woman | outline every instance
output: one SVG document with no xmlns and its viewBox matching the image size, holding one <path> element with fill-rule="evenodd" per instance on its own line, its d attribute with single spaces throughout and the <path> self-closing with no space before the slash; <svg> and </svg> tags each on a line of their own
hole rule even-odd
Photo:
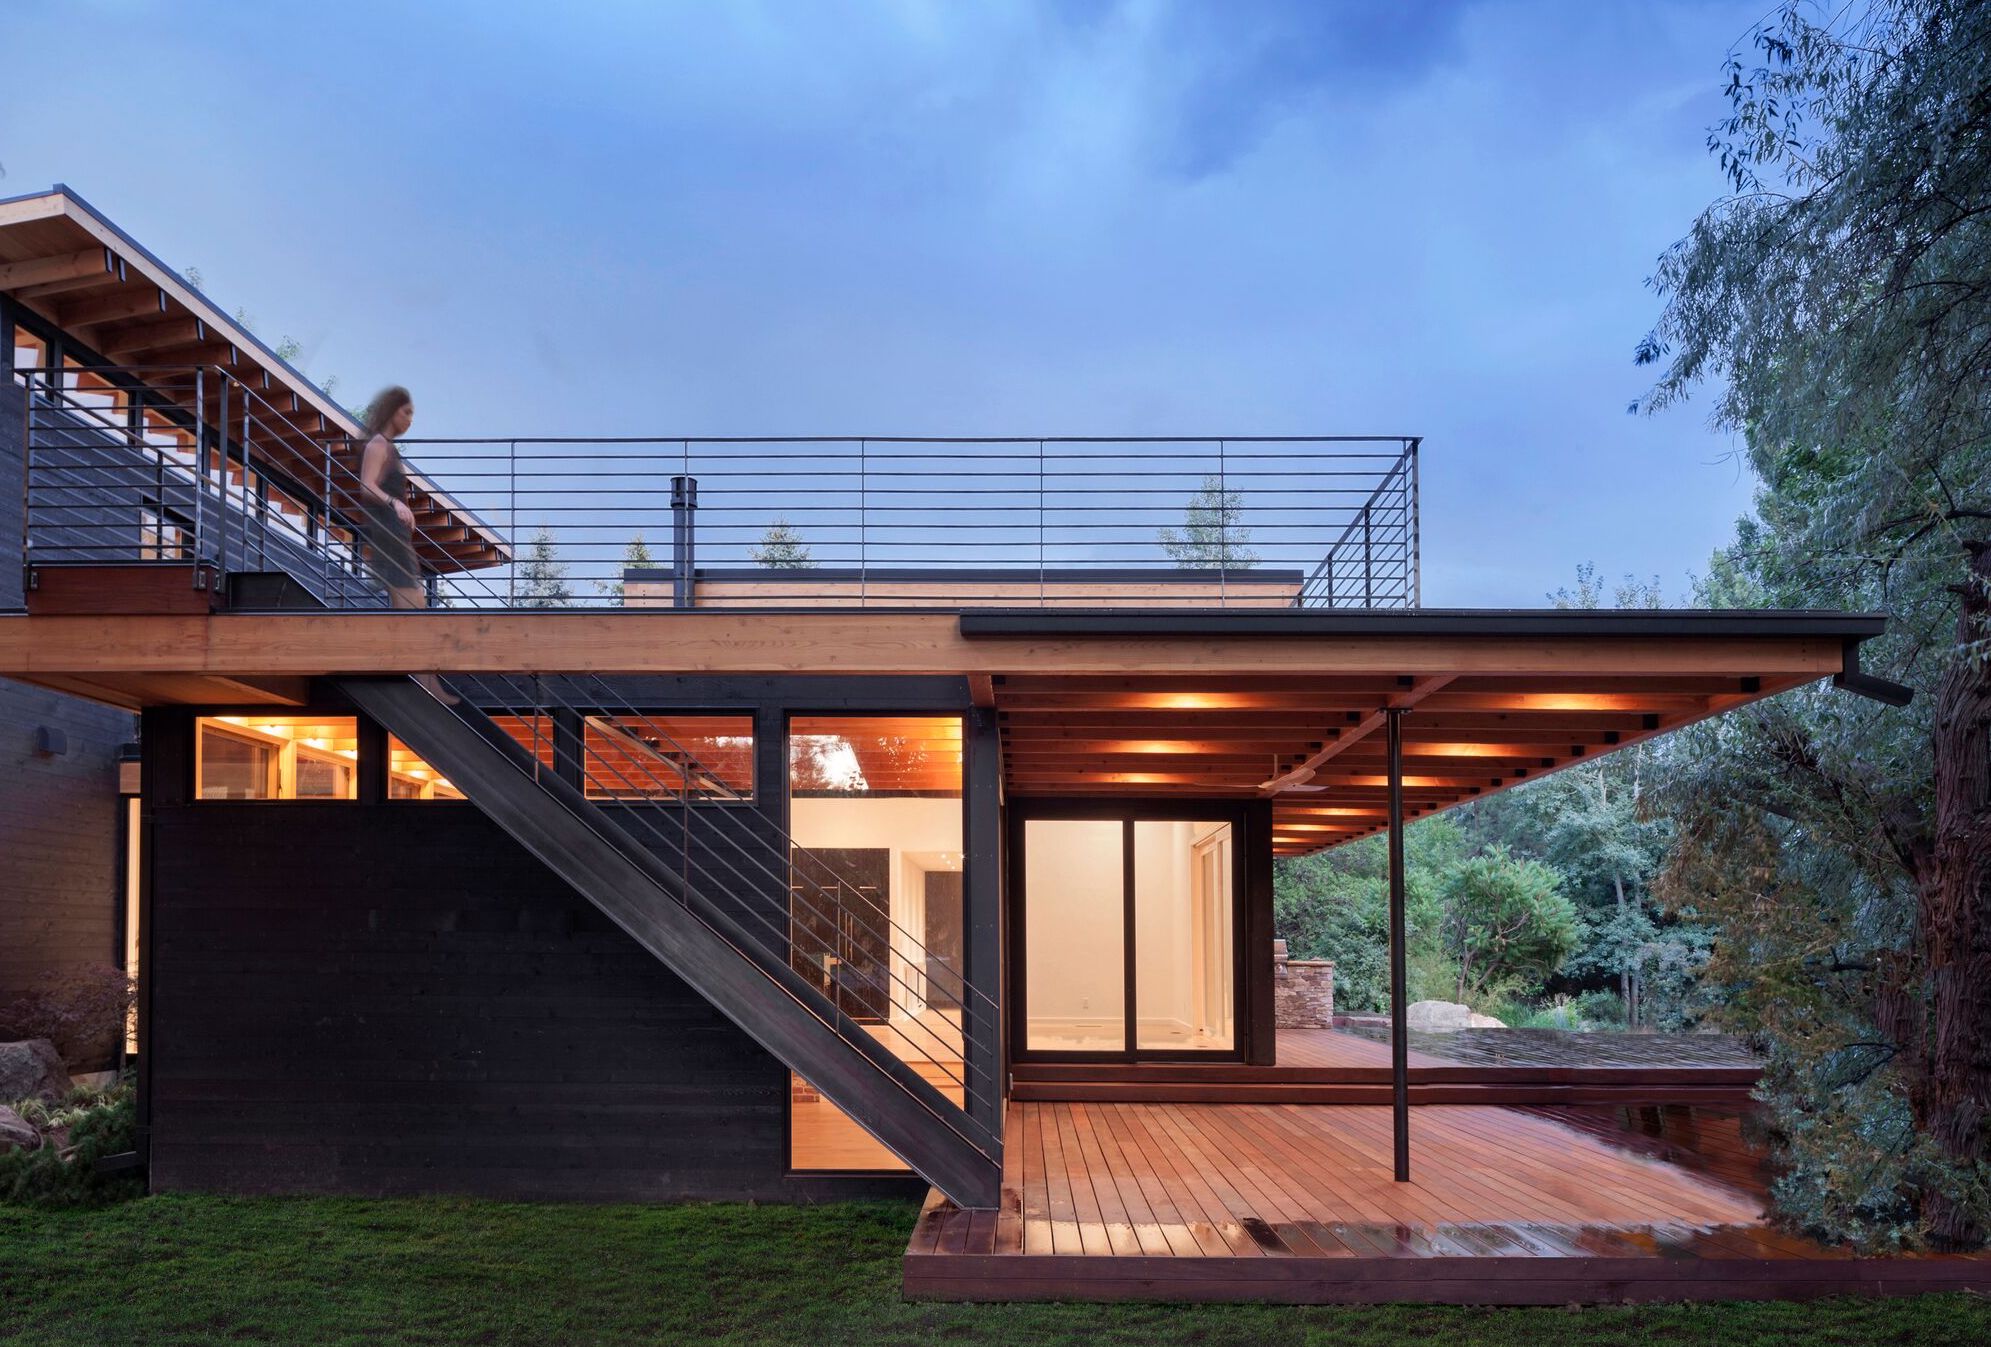
<svg viewBox="0 0 1991 1347">
<path fill-rule="evenodd" d="M 410 393 L 401 386 L 389 386 L 372 399 L 362 418 L 367 438 L 360 465 L 360 503 L 365 515 L 364 532 L 369 547 L 371 568 L 376 579 L 387 589 L 392 608 L 426 608 L 427 594 L 413 542 L 415 519 L 407 500 L 407 475 L 395 442 L 408 431 L 415 413 Z"/>
</svg>

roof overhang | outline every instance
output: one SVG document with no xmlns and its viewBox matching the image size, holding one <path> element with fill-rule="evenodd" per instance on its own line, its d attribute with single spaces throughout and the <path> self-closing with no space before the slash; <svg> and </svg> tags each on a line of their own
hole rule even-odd
<svg viewBox="0 0 1991 1347">
<path fill-rule="evenodd" d="M 1412 818 L 1494 793 L 1779 692 L 1857 670 L 1857 645 L 1884 630 L 1880 615 L 1809 612 L 1560 611 L 1232 612 L 837 610 L 831 612 L 690 610 L 422 612 L 0 617 L 0 674 L 121 705 L 307 702 L 314 675 L 408 672 L 873 676 L 961 676 L 973 701 L 999 716 L 1007 792 L 1040 796 L 1146 795 L 1271 801 L 1277 851 L 1290 855 L 1363 837 L 1386 826 L 1387 781 L 1382 726 L 1391 708 L 1403 710 L 1405 807 Z"/>
<path fill-rule="evenodd" d="M 0 200 L 0 292 L 116 367 L 213 367 L 227 372 L 267 404 L 303 442 L 343 442 L 361 434 L 356 420 L 324 391 L 132 237 L 62 184 L 48 191 Z M 494 529 L 420 473 L 410 469 L 411 502 L 425 537 L 442 540 L 421 550 L 431 568 L 451 572 L 498 564 L 509 558 L 509 544 Z"/>
</svg>

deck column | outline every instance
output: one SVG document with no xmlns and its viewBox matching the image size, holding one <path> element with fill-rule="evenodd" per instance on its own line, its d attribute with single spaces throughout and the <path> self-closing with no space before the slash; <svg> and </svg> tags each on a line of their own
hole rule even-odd
<svg viewBox="0 0 1991 1347">
<path fill-rule="evenodd" d="M 1001 756 L 996 712 L 992 707 L 968 710 L 966 721 L 963 953 L 965 989 L 962 998 L 964 1049 L 964 1081 L 977 1092 L 964 1104 L 971 1115 L 994 1135 L 1002 1133 L 1004 1113 L 1002 1019 L 994 1007 L 1002 1003 L 1001 918 L 1003 895 L 1001 804 Z"/>
<path fill-rule="evenodd" d="M 1399 1182 L 1410 1181 L 1408 1089 L 1407 1085 L 1407 1003 L 1405 888 L 1405 868 L 1403 832 L 1402 708 L 1389 708 L 1386 713 L 1388 794 L 1389 953 L 1390 967 L 1392 1031 L 1391 1039 L 1394 1152 L 1394 1179 Z"/>
</svg>

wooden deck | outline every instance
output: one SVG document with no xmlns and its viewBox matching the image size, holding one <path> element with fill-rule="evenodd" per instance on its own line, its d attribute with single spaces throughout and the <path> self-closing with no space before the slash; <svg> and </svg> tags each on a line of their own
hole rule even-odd
<svg viewBox="0 0 1991 1347">
<path fill-rule="evenodd" d="M 1855 1258 L 1775 1231 L 1763 1221 L 1763 1194 L 1733 1115 L 1715 1115 L 1696 1127 L 1623 1132 L 1607 1108 L 1556 1114 L 1477 1105 L 1420 1107 L 1412 1112 L 1413 1182 L 1392 1182 L 1389 1110 L 1359 1106 L 1163 1103 L 1012 1102 L 1000 1210 L 962 1211 L 934 1195 L 921 1215 L 904 1260 L 904 1289 L 909 1298 L 944 1300 L 1117 1300 L 1542 1304 L 1771 1298 L 1991 1288 L 1991 1259 L 1980 1257 Z"/>
</svg>

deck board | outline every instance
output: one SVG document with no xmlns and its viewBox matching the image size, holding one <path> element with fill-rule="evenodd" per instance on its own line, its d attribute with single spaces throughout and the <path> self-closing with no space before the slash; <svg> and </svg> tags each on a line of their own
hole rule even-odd
<svg viewBox="0 0 1991 1347">
<path fill-rule="evenodd" d="M 1393 1182 L 1390 1110 L 1360 1105 L 1012 1101 L 1000 1209 L 964 1213 L 936 1196 L 922 1213 L 907 1249 L 903 1284 L 911 1298 L 971 1300 L 1040 1299 L 1531 1304 L 1903 1293 L 1945 1289 L 1991 1290 L 1991 1257 L 1858 1258 L 1773 1229 L 1763 1221 L 1764 1183 L 1733 1116 L 1594 1109 L 1524 1109 L 1482 1105 L 1428 1105 L 1412 1110 L 1412 1183 Z"/>
</svg>

